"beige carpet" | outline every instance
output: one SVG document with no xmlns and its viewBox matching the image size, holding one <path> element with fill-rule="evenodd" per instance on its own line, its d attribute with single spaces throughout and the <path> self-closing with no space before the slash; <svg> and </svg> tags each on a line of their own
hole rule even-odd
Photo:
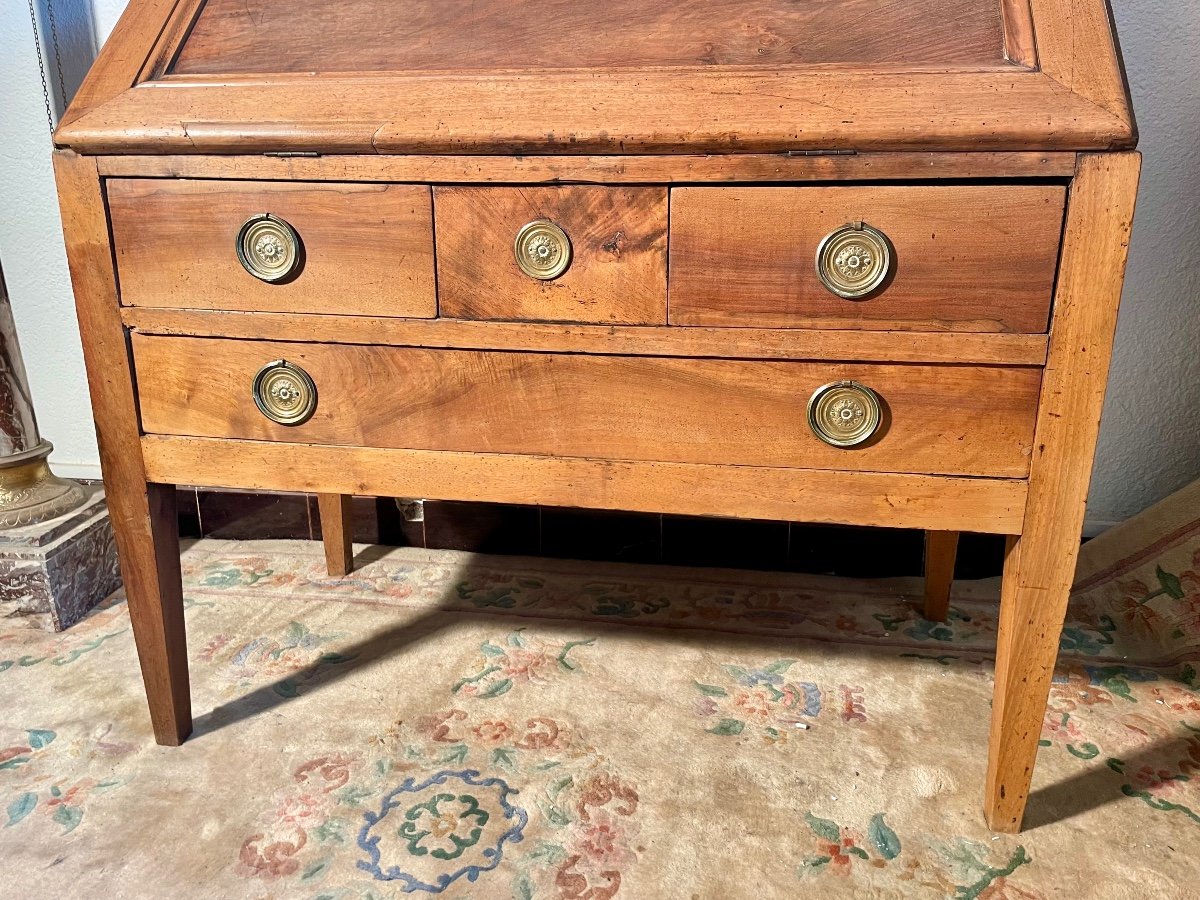
<svg viewBox="0 0 1200 900">
<path fill-rule="evenodd" d="M 376 554 L 348 581 L 327 580 L 316 544 L 198 542 L 185 552 L 187 620 L 197 723 L 195 737 L 178 750 L 152 744 L 126 611 L 118 598 L 60 637 L 23 618 L 0 619 L 0 897 L 379 898 L 405 895 L 486 898 L 770 898 L 774 897 L 1165 898 L 1196 896 L 1200 866 L 1200 651 L 1200 492 L 1146 518 L 1087 546 L 1050 706 L 1025 834 L 997 837 L 985 830 L 980 813 L 996 620 L 995 582 L 960 585 L 948 626 L 924 622 L 911 603 L 919 582 L 851 582 L 807 577 L 502 558 L 408 549 Z"/>
</svg>

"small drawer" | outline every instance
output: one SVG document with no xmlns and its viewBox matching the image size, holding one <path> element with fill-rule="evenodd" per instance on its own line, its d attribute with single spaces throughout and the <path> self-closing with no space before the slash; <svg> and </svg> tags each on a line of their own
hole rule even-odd
<svg viewBox="0 0 1200 900">
<path fill-rule="evenodd" d="M 430 189 L 426 186 L 360 184 L 154 179 L 113 179 L 107 185 L 122 304 L 136 306 L 317 313 L 430 318 L 437 316 Z"/>
<path fill-rule="evenodd" d="M 666 324 L 667 193 L 665 188 L 574 186 L 566 187 L 444 187 L 434 188 L 440 314 L 449 318 L 592 323 Z"/>
<path fill-rule="evenodd" d="M 1065 188 L 1056 185 L 944 186 L 683 187 L 671 190 L 670 322 L 677 325 L 781 327 L 1043 333 L 1047 329 L 1065 202 Z"/>
<path fill-rule="evenodd" d="M 1028 471 L 1041 370 L 1024 368 L 658 358 L 315 344 L 157 336 L 132 334 L 143 430 L 147 433 L 370 447 L 885 472 L 1023 477 Z"/>
</svg>

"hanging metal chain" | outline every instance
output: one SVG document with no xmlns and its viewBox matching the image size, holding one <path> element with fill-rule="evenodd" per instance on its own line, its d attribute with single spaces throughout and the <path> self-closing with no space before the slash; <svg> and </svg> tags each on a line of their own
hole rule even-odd
<svg viewBox="0 0 1200 900">
<path fill-rule="evenodd" d="M 36 53 L 38 61 L 46 113 L 50 131 L 52 135 L 55 127 L 52 104 L 40 39 L 40 33 L 35 5 L 35 0 L 28 0 L 28 6 L 31 18 Z M 60 94 L 64 105 L 68 99 L 61 62 L 60 46 L 55 14 L 52 0 L 46 0 L 46 7 L 51 36 L 51 41 Z"/>
</svg>

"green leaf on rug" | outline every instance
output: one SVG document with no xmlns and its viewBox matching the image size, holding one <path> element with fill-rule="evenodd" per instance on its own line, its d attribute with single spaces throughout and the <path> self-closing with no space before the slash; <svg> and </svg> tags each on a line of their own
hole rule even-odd
<svg viewBox="0 0 1200 900">
<path fill-rule="evenodd" d="M 816 856 L 803 860 L 800 865 L 801 871 L 808 870 L 815 871 L 820 869 L 831 861 L 831 857 L 827 856 Z"/>
<path fill-rule="evenodd" d="M 42 749 L 54 741 L 57 736 L 55 731 L 44 729 L 27 730 L 30 746 L 34 749 Z"/>
<path fill-rule="evenodd" d="M 695 681 L 694 683 L 698 690 L 706 696 L 721 697 L 728 696 L 728 692 L 724 688 Z"/>
<path fill-rule="evenodd" d="M 1089 742 L 1085 742 L 1077 749 L 1074 745 L 1070 744 L 1066 745 L 1067 752 L 1080 759 L 1089 760 L 1093 759 L 1099 754 L 1100 750 L 1094 743 Z"/>
<path fill-rule="evenodd" d="M 1171 573 L 1167 572 L 1160 566 L 1156 566 L 1156 575 L 1163 592 L 1164 592 L 1173 599 L 1178 600 L 1183 599 L 1186 594 L 1183 588 L 1179 577 Z"/>
<path fill-rule="evenodd" d="M 6 810 L 8 818 L 7 827 L 17 824 L 34 810 L 37 804 L 37 795 L 32 792 L 26 792 L 10 803 Z"/>
<path fill-rule="evenodd" d="M 448 749 L 446 753 L 441 760 L 442 764 L 449 763 L 462 763 L 466 758 L 469 752 L 466 744 L 458 744 Z"/>
<path fill-rule="evenodd" d="M 325 858 L 314 863 L 304 870 L 301 876 L 301 881 L 310 881 L 316 879 L 327 871 L 333 861 L 329 858 Z"/>
<path fill-rule="evenodd" d="M 508 692 L 513 686 L 513 681 L 506 678 L 491 684 L 488 688 L 477 695 L 481 699 L 491 699 L 502 695 Z"/>
<path fill-rule="evenodd" d="M 527 874 L 521 873 L 516 879 L 513 884 L 513 896 L 514 900 L 533 900 L 534 894 L 534 886 Z"/>
<path fill-rule="evenodd" d="M 1125 761 L 1115 758 L 1110 758 L 1106 760 L 1106 765 L 1113 771 L 1119 774 L 1125 774 L 1124 769 L 1126 764 Z"/>
<path fill-rule="evenodd" d="M 814 833 L 826 840 L 833 842 L 840 842 L 841 839 L 840 828 L 835 822 L 815 816 L 809 811 L 805 816 L 805 820 Z M 824 861 L 828 862 L 827 857 Z"/>
<path fill-rule="evenodd" d="M 488 641 L 479 647 L 485 656 L 493 657 L 504 656 L 506 652 L 504 649 Z"/>
<path fill-rule="evenodd" d="M 518 629 L 511 633 L 508 639 L 509 644 L 514 647 L 521 648 L 526 647 L 526 642 Z"/>
<path fill-rule="evenodd" d="M 772 663 L 765 667 L 764 671 L 771 674 L 781 674 L 791 667 L 797 661 L 794 659 L 781 659 Z"/>
<path fill-rule="evenodd" d="M 571 820 L 569 814 L 562 808 L 554 804 L 544 802 L 539 800 L 537 804 L 548 824 L 553 827 L 560 828 L 569 824 Z"/>
<path fill-rule="evenodd" d="M 894 859 L 901 853 L 901 843 L 896 833 L 884 820 L 884 814 L 880 813 L 873 816 L 870 822 L 868 836 L 874 846 L 885 859 Z"/>
<path fill-rule="evenodd" d="M 83 816 L 83 810 L 78 807 L 60 805 L 56 810 L 52 817 L 53 821 L 64 827 L 64 834 L 71 832 L 80 824 Z"/>
<path fill-rule="evenodd" d="M 548 866 L 559 866 L 568 856 L 567 852 L 561 844 L 543 841 L 533 849 L 527 858 L 532 861 L 536 861 Z"/>
<path fill-rule="evenodd" d="M 870 856 L 863 848 L 855 846 L 845 847 L 846 854 L 855 856 L 865 860 L 869 860 Z"/>
<path fill-rule="evenodd" d="M 515 766 L 513 758 L 514 751 L 510 749 L 501 747 L 494 750 L 492 754 L 492 764 L 501 765 L 511 771 L 515 771 Z"/>
<path fill-rule="evenodd" d="M 738 735 L 743 732 L 745 725 L 744 721 L 728 718 L 724 718 L 713 728 L 707 729 L 708 733 L 727 736 Z"/>
<path fill-rule="evenodd" d="M 557 779 L 548 786 L 547 792 L 552 800 L 556 800 L 559 794 L 565 789 L 573 784 L 574 780 L 573 775 L 567 775 Z"/>
</svg>

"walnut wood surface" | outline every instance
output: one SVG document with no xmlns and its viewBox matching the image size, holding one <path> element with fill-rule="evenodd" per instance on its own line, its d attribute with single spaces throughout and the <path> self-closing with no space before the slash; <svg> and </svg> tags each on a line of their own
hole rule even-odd
<svg viewBox="0 0 1200 900">
<path fill-rule="evenodd" d="M 65 240 L 81 331 L 108 506 L 119 552 L 123 579 L 155 737 L 159 744 L 180 745 L 192 729 L 191 711 L 174 486 L 149 483 L 140 449 L 137 406 L 124 329 L 119 317 L 108 227 L 100 181 L 93 160 L 60 150 L 54 158 Z"/>
<path fill-rule="evenodd" d="M 1078 551 L 1122 285 L 1140 166 L 1137 153 L 1083 156 L 1071 193 L 1049 352 L 1041 393 L 1024 528 L 1009 546 L 1003 579 L 985 807 L 988 824 L 997 831 L 1019 831 L 1027 799 Z"/>
<path fill-rule="evenodd" d="M 344 577 L 353 570 L 352 521 L 352 496 L 344 494 L 317 493 L 320 525 L 328 572 L 331 577 Z"/>
<path fill-rule="evenodd" d="M 1022 476 L 1027 472 L 1039 369 L 1018 368 L 701 360 L 461 351 L 132 336 L 145 433 L 381 447 L 917 473 Z M 805 414 L 807 399 L 819 386 L 840 379 L 855 379 L 877 390 L 887 407 L 879 437 L 850 450 L 827 446 L 810 433 Z M 316 382 L 319 400 L 315 416 L 300 427 L 279 426 L 259 413 L 248 390 L 254 375 L 264 363 L 281 358 L 305 368 Z"/>
<path fill-rule="evenodd" d="M 997 534 L 1020 530 L 1026 491 L 1024 480 L 886 474 L 759 467 L 705 465 L 326 446 L 146 435 L 141 442 L 150 477 L 160 480 L 264 490 L 324 491 L 385 496 L 406 496 L 701 515 L 720 509 L 723 516 L 912 528 L 957 529 Z"/>
<path fill-rule="evenodd" d="M 768 182 L 897 179 L 1068 177 L 1074 174 L 1077 154 L 1066 152 L 977 152 L 955 153 L 912 152 L 866 153 L 824 155 L 782 154 L 683 154 L 640 156 L 446 156 L 442 155 L 301 157 L 227 156 L 110 156 L 97 159 L 102 176 L 145 177 L 470 183 L 474 182 L 569 183 Z"/>
<path fill-rule="evenodd" d="M 442 315 L 456 318 L 666 324 L 667 191 L 663 188 L 570 186 L 509 188 L 437 187 L 434 192 L 439 304 Z M 522 273 L 515 261 L 514 240 L 522 226 L 535 219 L 548 219 L 564 230 L 570 239 L 572 256 L 569 268 L 558 278 L 543 282 Z"/>
<path fill-rule="evenodd" d="M 430 188 L 417 185 L 350 184 L 148 179 L 109 179 L 107 191 L 123 303 L 129 305 L 430 317 L 436 315 Z M 245 219 L 267 211 L 286 220 L 297 230 L 304 248 L 304 264 L 298 275 L 285 283 L 266 283 L 249 274 L 238 261 L 234 244 Z"/>
<path fill-rule="evenodd" d="M 646 3 L 641 0 L 611 0 L 601 5 L 568 0 L 541 0 L 536 4 L 497 0 L 367 0 L 331 6 L 326 0 L 293 0 L 286 4 L 264 0 L 208 0 L 170 71 L 180 74 L 525 70 L 552 68 L 591 69 L 675 66 L 785 66 L 831 64 L 995 67 L 1004 64 L 1000 0 L 910 0 L 904 3 L 849 0 L 797 3 L 792 0 L 674 0 L 668 3 Z"/>
<path fill-rule="evenodd" d="M 953 186 L 769 187 L 730 188 L 680 187 L 671 190 L 670 321 L 679 325 L 868 328 L 938 330 L 1040 332 L 1046 331 L 1066 190 L 1057 185 Z M 845 300 L 827 291 L 816 274 L 815 257 L 818 244 L 831 231 L 858 220 L 885 232 L 894 247 L 893 279 L 868 299 Z"/>
<path fill-rule="evenodd" d="M 952 587 L 959 535 L 958 531 L 931 531 L 926 531 L 925 540 L 924 594 L 924 617 L 932 621 L 944 622 L 948 615 L 950 595 Z"/>
<path fill-rule="evenodd" d="M 903 332 L 652 326 L 612 326 L 577 324 L 486 322 L 448 319 L 424 320 L 391 318 L 126 307 L 121 317 L 129 327 L 148 335 L 256 338 L 286 341 L 454 348 L 547 351 L 578 353 L 745 359 L 816 359 L 846 361 L 957 363 L 1040 367 L 1046 361 L 1046 335 L 989 333 Z"/>
</svg>

